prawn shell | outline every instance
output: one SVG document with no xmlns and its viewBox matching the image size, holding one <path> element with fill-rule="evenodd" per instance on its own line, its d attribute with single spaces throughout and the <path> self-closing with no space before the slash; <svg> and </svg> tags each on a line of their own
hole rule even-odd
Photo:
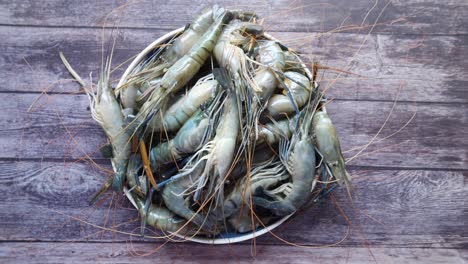
<svg viewBox="0 0 468 264">
<path fill-rule="evenodd" d="M 275 229 L 291 217 L 293 214 L 285 216 L 257 231 L 239 234 L 234 237 L 225 236 L 225 237 L 220 236 L 215 238 L 211 238 L 196 236 L 190 236 L 188 237 L 177 233 L 173 233 L 174 236 L 194 242 L 205 244 L 227 244 L 236 243 L 252 239 L 254 238 L 270 232 Z M 181 27 L 166 34 L 157 39 L 147 46 L 130 64 L 123 74 L 117 86 L 118 87 L 122 85 L 126 82 L 128 77 L 136 66 L 150 54 L 160 45 L 167 42 L 175 36 L 179 35 L 184 31 L 185 27 Z M 124 192 L 127 197 L 136 209 L 137 205 L 131 196 L 130 192 L 124 187 Z M 267 33 L 263 33 L 263 36 L 267 39 L 280 43 L 280 41 Z M 306 76 L 310 79 L 312 79 L 312 73 L 307 68 L 305 64 L 300 65 L 305 69 Z"/>
<path fill-rule="evenodd" d="M 339 184 L 343 184 L 349 185 L 350 177 L 349 173 L 346 170 L 345 162 L 344 158 L 342 154 L 340 143 L 336 130 L 326 112 L 318 111 L 313 118 L 313 125 L 316 141 L 319 151 L 323 154 L 325 162 L 328 164 L 334 176 L 338 181 Z"/>
</svg>

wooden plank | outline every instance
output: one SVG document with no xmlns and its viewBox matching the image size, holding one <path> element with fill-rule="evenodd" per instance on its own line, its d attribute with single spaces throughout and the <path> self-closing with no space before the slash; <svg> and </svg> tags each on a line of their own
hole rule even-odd
<svg viewBox="0 0 468 264">
<path fill-rule="evenodd" d="M 0 58 L 0 65 L 5 65 L 0 72 L 0 78 L 6 81 L 0 87 L 0 91 L 29 91 L 40 92 L 44 90 L 58 92 L 77 93 L 81 91 L 80 87 L 76 84 L 61 80 L 71 78 L 60 59 L 59 52 L 63 52 L 74 68 L 82 77 L 89 80 L 90 73 L 93 73 L 93 80 L 97 80 L 100 69 L 103 47 L 106 55 L 110 46 L 110 34 L 117 37 L 117 44 L 114 53 L 114 67 L 135 56 L 150 43 L 167 32 L 159 30 L 146 30 L 104 31 L 97 29 L 65 29 L 33 28 L 27 27 L 25 28 L 6 28 L 0 31 L 0 36 L 5 40 L 0 46 L 4 51 Z M 123 68 L 120 72 L 118 69 L 116 73 L 123 73 Z"/>
<path fill-rule="evenodd" d="M 8 103 L 0 106 L 1 115 L 0 124 L 2 132 L 0 158 L 47 159 L 71 159 L 84 158 L 88 155 L 93 158 L 102 158 L 98 149 L 107 142 L 99 126 L 91 118 L 86 95 L 66 95 L 58 94 L 50 95 L 1 93 L 0 100 Z M 468 131 L 466 130 L 468 119 L 467 105 L 397 103 L 385 127 L 370 147 L 363 151 L 361 156 L 353 161 L 351 165 L 368 166 L 380 166 L 398 168 L 431 168 L 468 169 L 467 141 Z M 346 101 L 334 101 L 327 106 L 342 142 L 342 148 L 347 157 L 351 157 L 363 146 L 372 140 L 383 124 L 393 105 L 391 102 Z M 39 97 L 30 112 L 27 111 L 30 105 Z M 400 130 L 401 131 L 389 138 L 385 138 Z M 409 120 L 408 126 L 404 127 Z"/>
<path fill-rule="evenodd" d="M 386 35 L 338 34 L 325 35 L 304 33 L 285 33 L 275 32 L 271 34 L 281 40 L 287 45 L 301 52 L 306 59 L 334 69 L 319 72 L 322 87 L 330 87 L 328 95 L 335 98 L 361 100 L 391 100 L 398 95 L 399 99 L 407 101 L 432 102 L 451 102 L 468 103 L 468 95 L 465 91 L 468 78 L 468 67 L 465 62 L 463 54 L 468 53 L 468 36 L 450 37 L 445 36 L 429 37 L 418 35 L 392 36 Z M 347 74 L 339 70 L 353 73 Z"/>
<path fill-rule="evenodd" d="M 99 157 L 93 152 L 98 152 L 100 145 L 105 144 L 105 135 L 97 124 L 91 118 L 86 95 L 73 95 L 65 96 L 61 95 L 45 96 L 35 94 L 1 94 L 0 97 L 7 99 L 8 103 L 2 105 L 3 114 L 1 119 L 2 127 L 2 157 L 7 158 L 51 158 L 66 159 L 72 157 L 83 157 L 89 154 L 95 157 Z M 37 104 L 33 103 L 39 98 Z"/>
<path fill-rule="evenodd" d="M 465 90 L 468 80 L 468 68 L 463 59 L 468 52 L 468 6 L 466 1 L 458 0 L 441 3 L 434 1 L 391 1 L 371 35 L 366 37 L 368 28 L 329 35 L 308 33 L 334 29 L 341 25 L 359 25 L 375 2 L 376 6 L 366 19 L 366 24 L 374 22 L 388 1 L 356 0 L 351 5 L 346 0 L 329 0 L 319 3 L 288 2 L 236 1 L 236 6 L 252 6 L 265 16 L 268 28 L 274 35 L 312 60 L 327 66 L 351 71 L 364 77 L 345 75 L 334 84 L 328 95 L 338 100 L 327 106 L 342 139 L 343 150 L 347 151 L 370 141 L 380 128 L 392 106 L 392 102 L 399 89 L 398 103 L 387 125 L 375 143 L 349 164 L 353 176 L 353 203 L 342 189 L 302 212 L 273 233 L 281 239 L 313 247 L 303 248 L 287 246 L 269 233 L 256 240 L 257 247 L 252 249 L 251 242 L 219 247 L 194 244 L 168 244 L 152 256 L 135 258 L 135 254 L 149 253 L 161 245 L 161 241 L 98 229 L 93 224 L 136 234 L 140 231 L 137 213 L 123 197 L 108 194 L 105 203 L 89 207 L 86 201 L 109 176 L 110 164 L 96 151 L 105 141 L 104 134 L 90 117 L 87 100 L 76 84 L 63 82 L 52 88 L 52 92 L 69 94 L 43 96 L 28 110 L 38 93 L 54 82 L 69 77 L 56 54 L 63 50 L 77 70 L 86 78 L 91 71 L 98 74 L 101 55 L 101 29 L 107 14 L 115 10 L 107 24 L 122 28 L 111 31 L 119 39 L 114 61 L 116 65 L 135 54 L 156 38 L 171 29 L 184 25 L 204 7 L 200 2 L 173 1 L 169 4 L 140 1 L 128 3 L 104 0 L 94 3 L 80 0 L 70 3 L 54 0 L 41 1 L 21 0 L 0 3 L 0 70 L 1 127 L 0 152 L 0 189 L 3 198 L 0 206 L 0 262 L 93 262 L 167 261 L 176 262 L 200 261 L 217 263 L 224 260 L 290 263 L 310 263 L 311 258 L 320 262 L 355 263 L 383 262 L 440 263 L 463 263 L 468 261 L 468 234 L 466 229 L 468 162 L 468 95 Z M 322 87 L 327 87 L 338 74 L 328 69 L 322 77 Z M 398 131 L 416 111 L 415 117 L 400 133 L 387 139 L 379 140 Z M 87 160 L 74 162 L 88 153 L 98 164 Z M 346 238 L 338 247 L 321 248 L 339 241 Z M 110 30 L 105 30 L 105 39 L 109 40 Z M 349 158 L 358 150 L 345 153 Z M 114 10 L 123 4 L 128 6 Z"/>
<path fill-rule="evenodd" d="M 364 25 L 371 25 L 380 17 L 379 22 L 384 23 L 373 29 L 377 32 L 415 34 L 467 34 L 468 12 L 466 1 L 460 0 L 439 2 L 435 0 L 429 1 L 389 1 L 356 0 L 351 4 L 345 0 L 329 0 L 317 2 L 299 1 L 292 2 L 283 0 L 271 2 L 259 1 L 236 1 L 234 5 L 231 1 L 224 0 L 215 2 L 223 6 L 253 10 L 266 18 L 266 22 L 274 31 L 328 31 L 343 26 L 361 25 L 364 21 Z M 211 3 L 196 1 L 191 2 L 180 0 L 167 2 L 139 1 L 114 1 L 110 0 L 95 2 L 85 0 L 66 2 L 55 0 L 50 0 L 38 2 L 31 0 L 21 0 L 19 1 L 4 1 L 0 8 L 0 24 L 9 25 L 22 25 L 45 26 L 100 27 L 107 20 L 107 24 L 115 24 L 121 27 L 169 29 L 182 26 L 191 21 L 194 16 Z M 367 28 L 360 31 L 366 32 Z"/>
<path fill-rule="evenodd" d="M 6 262 L 25 263 L 126 263 L 138 261 L 138 263 L 153 263 L 157 262 L 172 263 L 191 263 L 195 262 L 212 263 L 233 263 L 244 262 L 267 263 L 310 263 L 311 259 L 319 263 L 461 263 L 467 261 L 462 250 L 450 249 L 406 248 L 344 248 L 340 247 L 311 249 L 286 246 L 275 246 L 257 245 L 255 249 L 248 245 L 215 246 L 194 244 L 168 244 L 159 249 L 160 244 L 137 243 L 127 244 L 92 243 L 1 243 L 0 248 L 0 255 Z"/>
<path fill-rule="evenodd" d="M 409 36 L 346 34 L 321 35 L 309 33 L 274 32 L 273 35 L 289 46 L 303 53 L 307 60 L 316 61 L 323 65 L 352 72 L 358 75 L 343 75 L 331 86 L 330 82 L 338 77 L 335 70 L 321 70 L 322 87 L 330 85 L 329 96 L 341 99 L 370 100 L 393 100 L 400 89 L 399 99 L 407 101 L 432 102 L 447 102 L 468 103 L 468 95 L 464 92 L 468 81 L 468 67 L 464 61 L 464 54 L 468 54 L 468 36 Z M 0 77 L 3 81 L 0 85 L 0 91 L 33 91 L 38 92 L 46 89 L 56 92 L 76 93 L 80 91 L 78 84 L 63 81 L 52 87 L 48 87 L 61 80 L 70 78 L 58 55 L 59 51 L 63 51 L 77 71 L 86 79 L 91 71 L 96 81 L 99 70 L 102 52 L 102 31 L 98 29 L 6 28 L 0 32 L 1 44 L 0 65 L 5 65 L 0 72 Z M 136 54 L 155 39 L 167 31 L 160 30 L 116 30 L 113 34 L 118 36 L 113 65 L 118 65 Z M 109 40 L 110 31 L 106 31 L 105 39 Z M 117 79 L 123 71 L 117 71 Z"/>
<path fill-rule="evenodd" d="M 467 172 L 419 171 L 392 170 L 384 171 L 370 170 L 351 170 L 353 177 L 353 203 L 349 199 L 344 190 L 337 191 L 335 195 L 339 204 L 349 217 L 352 230 L 352 240 L 362 245 L 390 245 L 401 247 L 411 247 L 416 244 L 420 247 L 455 247 L 466 248 L 468 237 L 463 212 L 458 209 L 466 206 L 466 199 L 463 194 L 467 189 L 466 184 Z M 319 205 L 315 212 L 300 214 L 292 221 L 274 232 L 279 236 L 289 241 L 305 241 L 304 237 L 308 237 L 313 244 L 315 235 L 326 230 L 329 235 L 328 239 L 322 236 L 319 244 L 324 242 L 330 244 L 336 242 L 338 237 L 346 232 L 346 221 L 338 213 L 337 207 L 333 205 L 334 215 L 328 215 L 327 205 Z M 304 225 L 309 227 L 304 230 Z M 263 243 L 261 238 L 258 243 Z M 452 241 L 449 246 L 448 241 Z"/>
<path fill-rule="evenodd" d="M 464 248 L 468 242 L 468 234 L 465 229 L 465 213 L 468 208 L 466 193 L 468 189 L 466 182 L 468 172 L 453 172 L 418 170 L 397 170 L 351 169 L 350 172 L 353 176 L 353 201 L 351 205 L 344 189 L 339 189 L 334 192 L 338 205 L 348 216 L 350 223 L 343 217 L 333 199 L 327 198 L 301 212 L 297 216 L 274 231 L 275 235 L 292 243 L 321 246 L 332 244 L 346 237 L 340 246 L 359 246 L 437 247 Z M 127 240 L 140 241 L 138 215 L 128 202 L 124 202 L 121 198 L 110 204 L 111 194 L 107 196 L 105 203 L 92 207 L 87 204 L 89 198 L 106 179 L 107 174 L 88 164 L 67 162 L 1 161 L 0 188 L 4 198 L 0 206 L 0 241 L 107 241 L 122 242 Z M 269 233 L 256 240 L 260 244 L 285 244 Z M 90 224 L 114 228 L 119 231 L 134 233 L 135 236 L 110 232 L 104 232 Z M 155 235 L 148 230 L 147 235 Z M 156 241 L 149 237 L 146 241 Z M 349 227 L 351 232 L 346 236 Z"/>
</svg>

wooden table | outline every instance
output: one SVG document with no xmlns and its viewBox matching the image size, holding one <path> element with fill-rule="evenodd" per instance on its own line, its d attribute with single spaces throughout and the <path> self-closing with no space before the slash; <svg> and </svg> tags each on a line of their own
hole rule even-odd
<svg viewBox="0 0 468 264">
<path fill-rule="evenodd" d="M 104 54 L 108 54 L 111 35 L 116 37 L 114 67 L 136 54 L 153 40 L 172 29 L 185 25 L 208 4 L 203 1 L 137 1 L 125 5 L 125 1 L 99 1 L 17 0 L 0 3 L 0 125 L 1 129 L 0 150 L 0 262 L 42 263 L 47 262 L 194 262 L 251 261 L 281 263 L 301 262 L 364 263 L 372 262 L 385 263 L 460 263 L 468 260 L 467 192 L 468 166 L 468 8 L 467 1 L 415 1 L 329 0 L 318 3 L 303 1 L 218 1 L 222 5 L 254 10 L 264 17 L 268 32 L 310 59 L 330 68 L 322 71 L 322 87 L 329 87 L 328 96 L 334 99 L 327 107 L 338 130 L 346 157 L 354 156 L 364 144 L 373 143 L 348 164 L 353 177 L 352 202 L 341 188 L 315 206 L 304 211 L 275 231 L 276 238 L 270 233 L 256 240 L 233 245 L 215 246 L 190 243 L 171 243 L 104 230 L 100 227 L 138 233 L 137 212 L 120 196 L 107 196 L 102 203 L 91 208 L 86 201 L 110 175 L 101 170 L 109 167 L 109 162 L 99 155 L 98 147 L 106 142 L 104 134 L 91 118 L 86 97 L 78 85 L 68 80 L 70 76 L 59 59 L 58 52 L 62 50 L 76 70 L 85 78 L 91 74 L 96 81 L 100 68 L 103 35 L 105 41 Z M 290 246 L 285 241 L 303 246 Z M 134 256 L 153 253 L 149 256 Z"/>
</svg>

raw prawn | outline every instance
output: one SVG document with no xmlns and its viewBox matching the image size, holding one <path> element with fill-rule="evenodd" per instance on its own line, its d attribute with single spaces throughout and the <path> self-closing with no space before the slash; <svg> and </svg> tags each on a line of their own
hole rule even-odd
<svg viewBox="0 0 468 264">
<path fill-rule="evenodd" d="M 201 105 L 205 103 L 217 93 L 219 89 L 219 85 L 217 81 L 213 79 L 210 74 L 207 78 L 203 78 L 181 98 L 173 104 L 163 113 L 160 113 L 164 116 L 156 115 L 149 121 L 148 125 L 152 130 L 153 132 L 162 131 L 172 132 L 177 130 L 190 118 Z"/>
<path fill-rule="evenodd" d="M 299 129 L 295 132 L 290 140 L 283 140 L 280 143 L 280 157 L 291 176 L 291 183 L 286 183 L 289 189 L 284 198 L 276 196 L 273 201 L 267 199 L 258 195 L 261 194 L 266 194 L 265 188 L 257 188 L 256 195 L 252 199 L 255 205 L 271 210 L 275 215 L 282 216 L 290 214 L 303 206 L 309 199 L 311 190 L 313 189 L 315 182 L 315 165 L 316 163 L 315 150 L 310 132 L 312 119 L 310 115 L 313 115 L 316 104 L 314 102 L 313 107 L 303 109 L 305 113 L 302 119 L 302 123 Z"/>
<path fill-rule="evenodd" d="M 219 15 L 215 21 L 205 33 L 189 51 L 188 53 L 174 63 L 164 75 L 159 84 L 159 87 L 152 92 L 149 99 L 142 106 L 139 113 L 137 115 L 137 120 L 139 119 L 146 124 L 159 110 L 164 109 L 169 94 L 173 94 L 179 91 L 199 70 L 209 56 L 214 47 L 217 40 L 221 32 L 223 25 L 231 19 L 231 13 L 224 11 Z"/>
<path fill-rule="evenodd" d="M 314 135 L 317 145 L 318 149 L 323 157 L 324 161 L 328 167 L 331 171 L 332 176 L 336 178 L 339 184 L 344 183 L 349 192 L 351 178 L 345 167 L 345 161 L 341 151 L 339 140 L 337 135 L 336 130 L 326 112 L 322 111 L 317 111 L 313 118 L 313 127 Z"/>
<path fill-rule="evenodd" d="M 107 58 L 98 82 L 96 94 L 91 90 L 87 88 L 84 82 L 72 68 L 61 52 L 60 56 L 64 64 L 72 75 L 82 86 L 85 90 L 90 102 L 90 108 L 93 119 L 101 126 L 112 146 L 112 165 L 115 172 L 112 185 L 115 192 L 121 191 L 125 180 L 126 170 L 131 148 L 130 143 L 130 135 L 125 130 L 124 119 L 121 106 L 117 100 L 114 92 L 110 84 L 110 75 L 111 71 L 110 67 L 112 55 Z"/>
<path fill-rule="evenodd" d="M 274 90 L 279 84 L 277 75 L 279 74 L 276 72 L 283 72 L 285 65 L 285 58 L 284 53 L 280 46 L 276 42 L 272 41 L 261 41 L 258 48 L 259 52 L 257 59 L 261 65 L 255 72 L 254 81 L 259 89 L 258 93 L 259 93 L 261 103 L 262 102 L 266 102 L 270 97 Z"/>
<path fill-rule="evenodd" d="M 185 155 L 196 152 L 203 142 L 209 125 L 208 117 L 199 109 L 182 127 L 177 133 L 175 137 L 168 141 L 160 144 L 151 149 L 150 156 L 151 167 L 154 171 L 162 164 L 171 163 L 181 158 Z"/>
<path fill-rule="evenodd" d="M 278 116 L 284 113 L 288 114 L 297 111 L 306 104 L 309 99 L 310 94 L 312 89 L 311 82 L 305 75 L 295 72 L 290 71 L 284 73 L 285 78 L 284 83 L 284 94 L 274 94 L 268 102 L 267 109 L 269 113 L 273 116 Z"/>
<path fill-rule="evenodd" d="M 165 48 L 162 48 L 160 54 L 155 54 L 150 61 L 146 61 L 134 69 L 132 76 L 123 86 L 119 88 L 121 101 L 125 109 L 135 109 L 139 89 L 145 90 L 150 86 L 154 85 L 153 81 L 156 80 L 158 84 L 161 80 L 157 78 L 163 75 L 166 70 L 189 51 L 194 44 L 199 40 L 214 21 L 213 18 L 214 14 L 221 10 L 216 5 L 211 8 L 206 9 L 194 19 L 194 21 L 186 28 L 182 34 L 175 39 L 171 45 Z"/>
<path fill-rule="evenodd" d="M 183 219 L 166 208 L 161 206 L 150 205 L 147 212 L 145 212 L 145 202 L 132 193 L 132 197 L 136 204 L 137 208 L 142 216 L 146 216 L 146 223 L 157 228 L 163 231 L 174 232 L 183 233 L 181 234 L 187 233 L 188 229 L 188 225 L 186 225 L 187 220 Z"/>
</svg>

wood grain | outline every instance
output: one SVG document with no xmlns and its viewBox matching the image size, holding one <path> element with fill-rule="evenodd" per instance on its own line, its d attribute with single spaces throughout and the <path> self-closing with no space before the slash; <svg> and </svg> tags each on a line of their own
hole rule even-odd
<svg viewBox="0 0 468 264">
<path fill-rule="evenodd" d="M 159 244 L 135 243 L 131 244 L 91 243 L 9 243 L 9 245 L 0 243 L 0 256 L 5 256 L 4 261 L 19 263 L 25 262 L 30 263 L 127 263 L 131 262 L 146 263 L 162 262 L 167 263 L 191 263 L 195 260 L 203 261 L 203 263 L 237 263 L 241 262 L 270 263 L 309 263 L 313 260 L 320 263 L 435 263 L 462 263 L 467 260 L 462 250 L 451 249 L 403 248 L 343 248 L 337 247 L 331 248 L 307 249 L 288 246 L 279 246 L 257 245 L 255 250 L 249 245 L 231 245 L 227 247 L 199 245 L 195 244 L 167 244 L 158 250 Z M 139 256 L 144 253 L 148 256 Z M 257 252 L 253 256 L 252 251 Z"/>
<path fill-rule="evenodd" d="M 333 87 L 327 91 L 330 97 L 351 100 L 393 100 L 399 90 L 399 99 L 407 101 L 468 103 L 468 96 L 464 88 L 468 83 L 468 68 L 462 54 L 468 54 L 468 36 L 375 35 L 368 36 L 361 34 L 339 34 L 325 35 L 309 33 L 274 32 L 273 35 L 289 46 L 301 52 L 305 60 L 318 62 L 325 66 L 354 73 L 337 76 L 338 72 L 334 70 L 324 70 L 320 72 L 322 87 Z M 71 78 L 57 54 L 62 50 L 78 73 L 87 78 L 92 71 L 95 81 L 98 77 L 102 53 L 102 29 L 33 28 L 6 28 L 0 31 L 0 37 L 4 40 L 0 44 L 0 48 L 4 51 L 0 55 L 0 62 L 9 65 L 0 72 L 0 91 L 40 92 L 44 90 L 58 93 L 62 92 L 71 93 L 81 92 L 77 84 L 59 80 Z M 118 29 L 105 31 L 104 39 L 109 42 L 111 33 L 118 38 L 114 58 L 114 66 L 118 65 L 137 54 L 147 45 L 168 31 L 161 30 L 135 29 L 130 30 Z M 117 69 L 115 79 L 123 72 Z"/>
<path fill-rule="evenodd" d="M 284 34 L 275 32 L 271 34 L 284 41 L 285 44 L 298 50 L 306 59 L 334 69 L 319 72 L 322 87 L 330 87 L 328 95 L 335 98 L 359 100 L 391 100 L 398 95 L 400 99 L 407 101 L 430 102 L 447 102 L 468 103 L 468 95 L 464 88 L 468 82 L 468 68 L 463 55 L 468 53 L 468 37 L 407 35 L 401 36 L 389 35 L 337 34 L 327 35 L 303 33 L 290 33 Z M 352 73 L 347 74 L 339 70 Z"/>
<path fill-rule="evenodd" d="M 102 54 L 107 54 L 111 35 L 118 40 L 114 56 L 114 66 L 133 56 L 155 39 L 170 30 L 186 25 L 200 11 L 214 2 L 177 0 L 167 2 L 142 0 L 134 1 L 115 0 L 90 1 L 30 0 L 0 1 L 0 127 L 0 263 L 65 263 L 190 262 L 217 263 L 228 260 L 232 262 L 307 263 L 468 263 L 467 199 L 468 185 L 468 69 L 466 55 L 468 51 L 468 4 L 465 0 L 439 1 L 356 0 L 294 1 L 215 1 L 222 5 L 256 10 L 265 20 L 267 30 L 287 45 L 301 53 L 308 62 L 317 62 L 331 69 L 321 71 L 321 88 L 329 87 L 328 96 L 335 99 L 327 108 L 337 128 L 345 151 L 364 145 L 374 137 L 392 109 L 394 99 L 398 101 L 385 127 L 372 145 L 348 165 L 353 177 L 352 202 L 341 188 L 276 229 L 274 234 L 285 240 L 306 245 L 310 248 L 288 246 L 270 233 L 258 238 L 254 249 L 251 241 L 233 245 L 213 246 L 188 243 L 169 243 L 154 255 L 135 257 L 153 251 L 162 245 L 160 240 L 118 233 L 114 230 L 138 234 L 140 225 L 136 210 L 120 195 L 107 194 L 101 202 L 91 208 L 86 202 L 109 176 L 110 162 L 101 157 L 97 149 L 106 141 L 103 132 L 90 117 L 87 100 L 77 84 L 64 80 L 70 78 L 57 55 L 62 50 L 77 71 L 86 79 L 92 71 L 94 81 L 99 73 Z M 336 247 L 322 248 L 341 240 L 345 236 L 345 240 Z M 121 67 L 115 71 L 115 79 L 123 72 Z M 353 156 L 358 150 L 346 152 L 347 157 Z M 96 226 L 109 227 L 112 231 L 100 229 Z M 339 74 L 335 69 L 352 72 Z M 379 25 L 369 27 L 378 19 Z M 409 119 L 409 124 L 399 131 Z"/>
<path fill-rule="evenodd" d="M 421 2 L 416 0 L 406 1 L 388 1 L 356 0 L 351 4 L 345 0 L 327 0 L 318 2 L 304 1 L 238 1 L 234 2 L 225 0 L 219 1 L 186 1 L 180 0 L 167 2 L 141 1 L 114 1 L 108 0 L 96 2 L 87 0 L 71 1 L 50 0 L 38 2 L 33 0 L 20 0 L 18 1 L 4 1 L 0 10 L 0 23 L 6 25 L 39 26 L 100 27 L 104 24 L 114 24 L 120 27 L 169 29 L 182 26 L 190 22 L 194 16 L 204 8 L 211 5 L 215 2 L 222 6 L 253 10 L 266 19 L 265 23 L 274 31 L 312 31 L 321 32 L 333 30 L 341 26 L 371 25 L 377 21 L 383 23 L 374 28 L 374 32 L 379 32 L 405 34 L 467 34 L 468 12 L 466 1 L 460 0 L 442 2 L 435 0 Z M 359 30 L 367 33 L 369 27 Z"/>
<path fill-rule="evenodd" d="M 351 204 L 344 189 L 339 189 L 334 192 L 338 204 L 348 216 L 350 223 L 343 217 L 333 199 L 327 198 L 315 205 L 301 212 L 294 218 L 277 229 L 274 233 L 281 238 L 294 243 L 309 245 L 326 245 L 335 243 L 345 236 L 349 226 L 352 231 L 340 245 L 345 246 L 432 247 L 464 248 L 468 242 L 468 233 L 460 232 L 465 224 L 465 212 L 468 208 L 466 193 L 468 189 L 466 184 L 467 172 L 458 172 L 415 170 L 350 169 L 353 178 L 353 203 Z M 105 241 L 122 242 L 128 240 L 141 241 L 141 237 L 103 232 L 90 224 L 109 227 L 117 225 L 115 230 L 139 234 L 138 214 L 126 200 L 114 198 L 114 203 L 110 204 L 111 192 L 106 196 L 105 203 L 92 207 L 87 204 L 88 199 L 101 185 L 108 175 L 91 164 L 71 162 L 5 161 L 0 163 L 2 170 L 0 174 L 0 190 L 5 197 L 0 207 L 0 241 Z M 260 244 L 285 245 L 282 241 L 278 240 L 269 233 L 256 240 Z M 413 219 L 426 219 L 416 223 Z M 147 242 L 155 239 L 142 239 Z M 83 223 L 77 219 L 88 221 Z M 146 233 L 151 236 L 151 230 Z"/>
<path fill-rule="evenodd" d="M 106 143 L 106 139 L 100 127 L 91 118 L 86 95 L 67 95 L 57 94 L 49 95 L 1 93 L 0 100 L 9 104 L 0 105 L 0 110 L 3 114 L 0 123 L 2 134 L 0 145 L 3 149 L 0 158 L 45 159 L 74 159 L 90 157 L 101 159 L 99 148 Z M 466 140 L 468 136 L 468 105 L 446 104 L 403 103 L 397 103 L 385 127 L 372 145 L 365 150 L 360 157 L 352 161 L 351 165 L 404 168 L 468 169 L 468 146 Z M 344 156 L 350 157 L 375 136 L 391 111 L 393 103 L 389 102 L 349 101 L 335 101 L 326 106 L 339 133 L 344 151 L 355 149 Z M 399 133 L 385 140 L 385 138 L 402 129 Z M 412 121 L 407 126 L 401 129 L 408 121 Z M 34 101 L 33 107 L 28 113 L 28 110 Z"/>
</svg>

